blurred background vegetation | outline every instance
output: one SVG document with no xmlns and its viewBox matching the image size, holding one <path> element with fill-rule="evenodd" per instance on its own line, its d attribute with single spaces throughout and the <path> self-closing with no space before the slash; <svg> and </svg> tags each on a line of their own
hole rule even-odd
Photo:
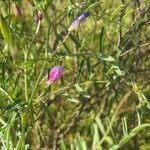
<svg viewBox="0 0 150 150">
<path fill-rule="evenodd" d="M 0 2 L 0 104 L 0 146 L 2 150 L 22 150 L 27 149 L 40 150 L 57 149 L 66 150 L 70 149 L 83 150 L 111 150 L 122 149 L 129 150 L 133 149 L 150 150 L 150 63 L 150 0 L 51 0 L 2 0 Z M 64 74 L 62 80 L 57 81 L 48 86 L 46 83 L 48 70 L 56 65 L 61 65 L 64 69 Z M 90 16 L 74 31 L 68 34 L 68 29 L 74 20 L 83 12 L 90 12 Z M 39 11 L 42 15 L 41 21 L 37 16 Z"/>
</svg>

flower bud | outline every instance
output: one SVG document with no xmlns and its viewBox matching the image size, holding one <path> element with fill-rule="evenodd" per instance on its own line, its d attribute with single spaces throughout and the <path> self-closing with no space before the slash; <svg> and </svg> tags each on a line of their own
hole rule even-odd
<svg viewBox="0 0 150 150">
<path fill-rule="evenodd" d="M 77 29 L 80 23 L 86 19 L 90 14 L 89 12 L 84 12 L 78 17 L 77 17 L 71 25 L 68 30 L 70 32 Z"/>
<path fill-rule="evenodd" d="M 62 66 L 54 66 L 48 73 L 48 81 L 49 83 L 53 83 L 53 82 L 62 78 L 64 70 Z"/>
<path fill-rule="evenodd" d="M 39 10 L 37 14 L 37 21 L 42 21 L 43 17 L 43 12 Z"/>
</svg>

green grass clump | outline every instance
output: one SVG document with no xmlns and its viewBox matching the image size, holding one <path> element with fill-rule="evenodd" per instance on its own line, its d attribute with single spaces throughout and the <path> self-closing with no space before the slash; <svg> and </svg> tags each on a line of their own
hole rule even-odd
<svg viewBox="0 0 150 150">
<path fill-rule="evenodd" d="M 32 0 L 22 0 L 18 1 L 10 0 L 1 0 L 0 5 L 0 99 L 0 148 L 6 150 L 26 150 L 31 149 L 35 150 L 42 149 L 47 150 L 52 149 L 71 150 L 100 150 L 133 149 L 148 150 L 150 146 L 150 119 L 149 115 L 150 111 L 150 84 L 149 79 L 150 69 L 150 41 L 150 34 L 149 17 L 150 5 L 149 0 L 135 0 L 131 1 L 117 0 L 113 1 L 107 0 L 86 0 L 88 1 L 72 0 L 65 1 L 59 0 L 42 0 L 38 1 Z M 47 74 L 49 69 L 57 65 L 63 66 L 64 70 L 63 78 L 47 86 Z M 77 29 L 68 32 L 69 28 L 75 19 L 84 12 L 90 12 L 90 16 L 80 23 Z M 42 13 L 41 19 L 37 18 L 38 12 Z"/>
</svg>

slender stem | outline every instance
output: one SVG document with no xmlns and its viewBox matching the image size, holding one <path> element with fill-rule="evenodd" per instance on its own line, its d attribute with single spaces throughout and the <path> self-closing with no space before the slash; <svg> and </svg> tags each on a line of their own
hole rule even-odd
<svg viewBox="0 0 150 150">
<path fill-rule="evenodd" d="M 132 48 L 128 50 L 121 54 L 120 57 L 121 57 L 134 50 L 134 48 Z M 141 48 L 145 46 L 149 46 L 150 44 L 148 43 L 143 43 L 145 44 L 141 44 L 139 47 Z"/>
<path fill-rule="evenodd" d="M 122 9 L 120 13 L 119 20 L 119 31 L 118 40 L 118 44 L 117 45 L 119 49 L 121 49 L 120 45 L 121 47 L 122 37 L 122 18 L 124 14 L 124 9 Z M 125 4 L 124 0 L 121 0 L 123 6 L 124 3 Z"/>
<path fill-rule="evenodd" d="M 67 86 L 62 88 L 53 92 L 52 92 L 45 96 L 42 96 L 45 94 L 46 90 L 48 87 L 46 87 L 46 88 L 39 96 L 34 102 L 35 104 L 40 101 L 46 98 L 50 95 L 56 94 L 56 93 L 64 91 L 70 88 L 75 87 L 75 85 L 69 85 Z M 86 82 L 80 83 L 77 85 L 82 85 L 91 84 L 94 82 L 92 81 L 88 81 Z M 93 81 L 100 84 L 104 84 L 108 83 L 108 81 Z"/>
<path fill-rule="evenodd" d="M 27 103 L 28 100 L 28 90 L 27 86 L 28 88 L 27 79 L 27 65 L 25 65 L 24 70 L 24 81 L 25 85 L 24 83 L 25 89 L 25 97 Z M 28 52 L 26 52 L 24 53 L 24 57 L 25 63 L 27 61 L 27 57 L 28 53 L 27 55 Z"/>
<path fill-rule="evenodd" d="M 39 30 L 41 23 L 40 19 L 38 22 L 38 24 L 36 30 L 35 34 L 36 33 L 37 34 Z"/>
<path fill-rule="evenodd" d="M 11 102 L 15 102 L 14 101 L 10 95 L 1 87 L 0 86 L 0 91 L 4 93 L 8 98 Z"/>
<path fill-rule="evenodd" d="M 69 31 L 63 40 L 58 46 L 54 52 L 52 53 L 51 57 L 61 48 L 63 44 L 69 36 L 70 34 L 70 33 Z"/>
<path fill-rule="evenodd" d="M 46 65 L 46 61 L 45 60 L 43 67 L 39 76 L 33 90 L 30 97 L 29 102 L 31 102 L 37 87 L 39 83 L 44 70 Z"/>
</svg>

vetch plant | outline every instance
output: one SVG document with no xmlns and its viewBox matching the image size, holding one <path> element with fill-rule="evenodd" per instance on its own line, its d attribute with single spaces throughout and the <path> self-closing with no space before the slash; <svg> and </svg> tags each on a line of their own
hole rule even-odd
<svg viewBox="0 0 150 150">
<path fill-rule="evenodd" d="M 130 3 L 127 1 L 114 1 L 106 0 L 104 4 L 102 1 L 84 1 L 84 3 L 75 1 L 65 1 L 43 0 L 37 1 L 29 0 L 9 1 L 1 0 L 0 3 L 0 105 L 0 149 L 12 150 L 43 149 L 58 149 L 62 150 L 69 149 L 106 149 L 110 150 L 129 149 L 137 149 L 144 150 L 149 149 L 150 145 L 148 140 L 150 133 L 150 119 L 149 115 L 150 109 L 150 86 L 149 81 L 150 67 L 149 52 L 150 47 L 149 36 L 149 15 L 148 17 L 149 8 L 148 4 L 149 0 L 134 0 Z M 69 17 L 74 19 L 68 24 Z M 45 79 L 45 71 L 48 78 Z M 19 17 L 15 14 L 17 10 Z M 80 14 L 75 17 L 74 14 Z M 80 27 L 84 24 L 84 27 Z"/>
<path fill-rule="evenodd" d="M 62 66 L 57 66 L 59 65 L 55 66 L 48 72 L 48 83 L 50 83 L 50 84 L 57 80 L 61 79 L 63 75 L 64 70 Z"/>
</svg>

